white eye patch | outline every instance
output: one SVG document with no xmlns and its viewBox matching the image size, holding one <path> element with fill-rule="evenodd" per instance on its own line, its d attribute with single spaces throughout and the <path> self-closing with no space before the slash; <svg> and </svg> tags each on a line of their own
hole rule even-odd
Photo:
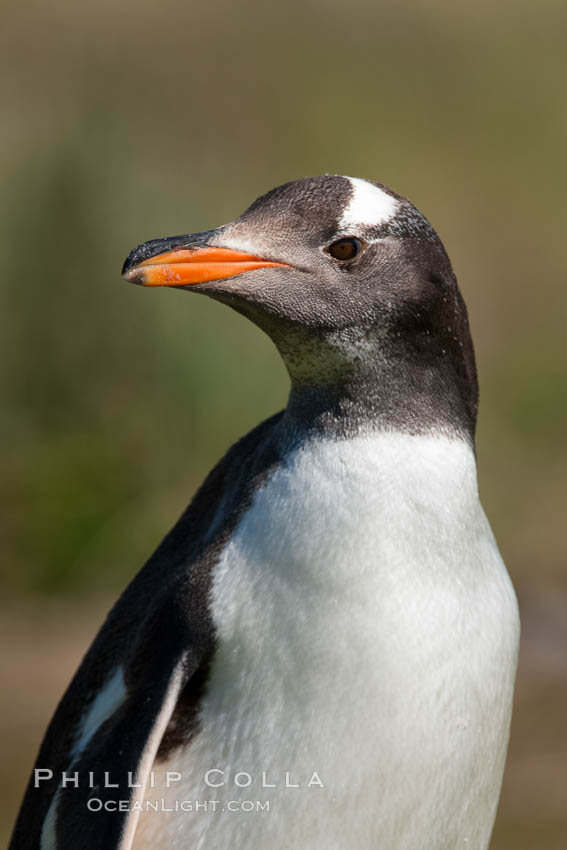
<svg viewBox="0 0 567 850">
<path fill-rule="evenodd" d="M 353 188 L 353 192 L 340 220 L 339 225 L 341 232 L 355 233 L 357 227 L 371 228 L 379 226 L 393 218 L 400 205 L 399 201 L 376 186 L 362 179 L 347 177 Z"/>
</svg>

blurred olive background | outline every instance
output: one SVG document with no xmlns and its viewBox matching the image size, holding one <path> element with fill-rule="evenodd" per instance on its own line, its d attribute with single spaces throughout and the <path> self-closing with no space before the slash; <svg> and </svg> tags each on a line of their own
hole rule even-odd
<svg viewBox="0 0 567 850">
<path fill-rule="evenodd" d="M 567 578 L 564 542 L 567 404 L 565 394 L 567 59 L 567 6 L 555 0 L 462 3 L 412 0 L 310 0 L 218 2 L 34 0 L 23 5 L 4 0 L 0 35 L 1 195 L 0 373 L 2 380 L 2 634 L 3 688 L 0 834 L 8 835 L 41 736 L 58 698 L 107 609 L 181 511 L 206 471 L 238 436 L 286 403 L 287 377 L 270 342 L 245 320 L 216 303 L 171 290 L 142 290 L 120 280 L 121 263 L 133 245 L 153 237 L 208 229 L 235 218 L 257 195 L 288 179 L 327 172 L 379 179 L 411 198 L 431 219 L 448 248 L 470 311 L 480 370 L 481 400 L 478 446 L 481 494 L 521 600 L 523 640 L 511 749 L 493 849 L 567 847 Z"/>
</svg>

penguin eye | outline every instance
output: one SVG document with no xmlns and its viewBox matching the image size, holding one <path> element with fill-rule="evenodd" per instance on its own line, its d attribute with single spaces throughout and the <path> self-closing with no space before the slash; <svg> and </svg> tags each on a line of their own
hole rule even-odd
<svg viewBox="0 0 567 850">
<path fill-rule="evenodd" d="M 334 259 L 343 262 L 351 260 L 359 254 L 362 249 L 362 243 L 357 238 L 351 237 L 345 237 L 333 242 L 324 249 L 325 253 L 329 254 Z"/>
</svg>

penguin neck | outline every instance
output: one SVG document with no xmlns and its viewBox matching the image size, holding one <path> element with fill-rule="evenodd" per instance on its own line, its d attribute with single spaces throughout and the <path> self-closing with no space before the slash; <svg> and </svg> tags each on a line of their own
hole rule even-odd
<svg viewBox="0 0 567 850">
<path fill-rule="evenodd" d="M 409 434 L 438 434 L 465 440 L 474 448 L 475 422 L 466 399 L 462 397 L 462 384 L 451 365 L 443 361 L 437 365 L 428 359 L 397 357 L 391 346 L 384 346 L 383 340 L 368 338 L 356 330 L 325 335 L 324 340 L 311 338 L 307 344 L 287 339 L 276 343 L 291 377 L 291 389 L 285 415 L 286 424 L 294 430 L 332 437 L 347 437 L 370 432 L 397 432 Z"/>
</svg>

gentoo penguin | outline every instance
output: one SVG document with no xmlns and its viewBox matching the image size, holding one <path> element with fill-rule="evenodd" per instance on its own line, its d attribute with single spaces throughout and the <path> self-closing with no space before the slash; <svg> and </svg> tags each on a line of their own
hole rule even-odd
<svg viewBox="0 0 567 850">
<path fill-rule="evenodd" d="M 128 256 L 122 273 L 127 280 L 149 286 L 165 285 L 206 294 L 242 313 L 272 337 L 292 379 L 288 406 L 241 439 L 213 469 L 183 515 L 115 605 L 63 697 L 45 736 L 15 829 L 12 850 L 133 850 L 172 848 L 219 850 L 482 850 L 488 845 L 497 805 L 508 740 L 519 633 L 516 598 L 478 498 L 474 444 L 478 384 L 466 310 L 446 252 L 431 225 L 411 203 L 380 184 L 340 175 L 292 181 L 261 196 L 235 221 L 215 230 L 143 243 Z"/>
</svg>

